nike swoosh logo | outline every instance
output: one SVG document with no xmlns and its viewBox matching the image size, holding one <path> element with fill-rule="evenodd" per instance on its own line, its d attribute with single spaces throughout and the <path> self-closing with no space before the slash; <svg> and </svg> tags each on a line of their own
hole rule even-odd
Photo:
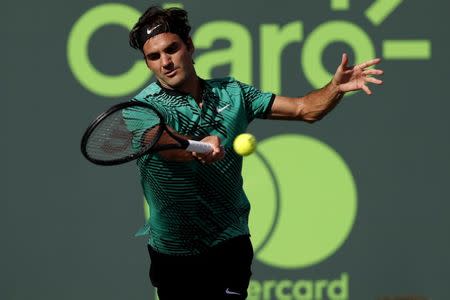
<svg viewBox="0 0 450 300">
<path fill-rule="evenodd" d="M 156 29 L 162 25 L 160 24 L 158 24 L 158 25 L 150 29 L 148 27 L 146 31 L 149 36 L 155 29 Z"/>
<path fill-rule="evenodd" d="M 229 104 L 225 106 L 220 108 L 217 108 L 217 113 L 220 113 L 225 110 L 231 105 Z"/>
<path fill-rule="evenodd" d="M 225 292 L 226 294 L 233 295 L 242 295 L 240 293 L 229 290 L 229 288 L 227 288 Z"/>
</svg>

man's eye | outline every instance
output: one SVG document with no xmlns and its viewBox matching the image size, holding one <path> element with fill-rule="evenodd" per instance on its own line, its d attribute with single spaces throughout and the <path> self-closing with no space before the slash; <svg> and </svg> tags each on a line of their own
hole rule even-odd
<svg viewBox="0 0 450 300">
<path fill-rule="evenodd" d="M 160 56 L 159 54 L 149 54 L 148 56 L 147 54 L 147 59 L 150 60 L 155 61 L 153 60 L 158 60 Z"/>
<path fill-rule="evenodd" d="M 168 54 L 172 54 L 176 52 L 177 52 L 178 48 L 178 47 L 179 46 L 175 45 L 173 46 L 172 46 L 168 48 L 166 49 L 168 50 L 166 50 Z"/>
</svg>

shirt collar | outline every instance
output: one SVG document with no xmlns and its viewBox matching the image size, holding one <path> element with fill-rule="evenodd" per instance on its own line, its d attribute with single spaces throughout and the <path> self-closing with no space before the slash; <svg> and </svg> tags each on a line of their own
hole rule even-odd
<svg viewBox="0 0 450 300">
<path fill-rule="evenodd" d="M 165 93 L 172 96 L 189 96 L 190 94 L 182 92 L 178 90 L 174 89 L 169 89 L 165 88 L 157 79 L 156 83 L 164 93 Z M 202 91 L 206 88 L 206 81 L 203 79 L 199 77 L 198 77 Z"/>
</svg>

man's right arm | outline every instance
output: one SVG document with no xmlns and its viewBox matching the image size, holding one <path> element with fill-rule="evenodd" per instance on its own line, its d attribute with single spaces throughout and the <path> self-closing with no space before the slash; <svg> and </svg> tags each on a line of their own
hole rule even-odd
<svg viewBox="0 0 450 300">
<path fill-rule="evenodd" d="M 183 149 L 174 149 L 159 151 L 158 154 L 162 159 L 169 161 L 182 162 L 186 162 L 194 160 L 198 160 L 203 163 L 212 163 L 223 158 L 225 153 L 223 148 L 220 144 L 221 142 L 219 137 L 215 136 L 207 136 L 200 141 L 202 142 L 209 143 L 213 149 L 210 153 L 198 153 L 187 151 Z M 160 145 L 177 144 L 175 143 L 179 143 L 171 137 L 165 130 L 157 142 Z M 183 136 L 177 133 L 170 129 L 167 130 L 171 130 L 171 133 L 180 137 L 184 139 L 190 139 L 189 137 Z M 148 132 L 147 135 L 152 135 L 152 132 Z M 153 138 L 153 136 L 149 136 L 149 140 Z"/>
</svg>

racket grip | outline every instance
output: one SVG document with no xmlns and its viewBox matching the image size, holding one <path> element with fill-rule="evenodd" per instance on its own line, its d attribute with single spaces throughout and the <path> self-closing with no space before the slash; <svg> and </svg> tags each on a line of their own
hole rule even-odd
<svg viewBox="0 0 450 300">
<path fill-rule="evenodd" d="M 212 147 L 209 143 L 201 142 L 192 140 L 188 140 L 189 144 L 187 148 L 185 149 L 188 151 L 202 153 L 206 153 L 211 152 L 213 148 Z"/>
</svg>

